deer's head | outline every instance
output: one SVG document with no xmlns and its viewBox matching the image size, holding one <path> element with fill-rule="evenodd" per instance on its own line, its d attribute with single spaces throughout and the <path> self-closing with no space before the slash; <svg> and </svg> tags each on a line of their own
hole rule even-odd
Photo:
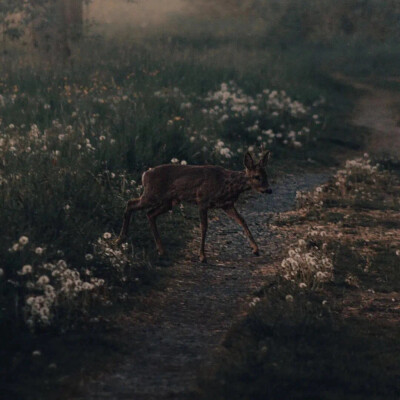
<svg viewBox="0 0 400 400">
<path fill-rule="evenodd" d="M 270 151 L 267 151 L 258 163 L 255 163 L 250 153 L 246 152 L 244 159 L 245 173 L 251 187 L 256 191 L 262 193 L 267 193 L 271 195 L 272 191 L 269 185 L 267 176 L 266 169 L 270 155 Z"/>
</svg>

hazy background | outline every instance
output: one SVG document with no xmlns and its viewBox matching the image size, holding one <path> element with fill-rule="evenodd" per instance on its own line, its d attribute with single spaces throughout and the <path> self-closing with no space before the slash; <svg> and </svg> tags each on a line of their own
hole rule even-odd
<svg viewBox="0 0 400 400">
<path fill-rule="evenodd" d="M 186 0 L 154 0 L 138 1 L 134 3 L 129 3 L 123 0 L 95 0 L 85 7 L 85 16 L 89 21 L 93 21 L 104 29 L 109 29 L 116 31 L 134 27 L 147 27 L 167 23 L 171 16 L 180 15 L 190 13 L 193 9 Z"/>
</svg>

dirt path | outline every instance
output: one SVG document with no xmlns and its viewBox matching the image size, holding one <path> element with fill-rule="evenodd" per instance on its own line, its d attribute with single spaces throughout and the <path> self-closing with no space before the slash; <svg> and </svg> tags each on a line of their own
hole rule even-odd
<svg viewBox="0 0 400 400">
<path fill-rule="evenodd" d="M 125 361 L 87 386 L 81 399 L 128 399 L 132 400 L 173 399 L 190 399 L 194 391 L 199 367 L 210 361 L 212 352 L 218 345 L 231 325 L 246 312 L 255 290 L 263 286 L 262 276 L 273 273 L 272 262 L 280 255 L 284 238 L 275 234 L 268 229 L 268 220 L 276 213 L 287 211 L 292 207 L 297 190 L 308 190 L 327 180 L 327 174 L 309 174 L 288 176 L 273 188 L 275 192 L 269 196 L 261 195 L 252 197 L 239 206 L 259 244 L 262 256 L 258 257 L 253 256 L 245 238 L 238 227 L 222 213 L 218 213 L 209 225 L 208 246 L 208 266 L 197 263 L 198 239 L 194 240 L 186 251 L 186 257 L 172 268 L 173 276 L 167 290 L 157 294 L 156 298 L 146 299 L 148 307 L 144 306 L 142 311 L 132 311 L 131 315 L 126 316 L 131 322 L 123 335 L 131 338 Z"/>
<path fill-rule="evenodd" d="M 356 126 L 367 128 L 371 134 L 368 141 L 366 150 L 372 154 L 394 156 L 399 156 L 400 150 L 400 96 L 398 92 L 377 87 L 367 83 L 361 83 L 340 75 L 335 75 L 335 78 L 363 92 L 358 102 L 353 116 L 352 123 Z"/>
</svg>

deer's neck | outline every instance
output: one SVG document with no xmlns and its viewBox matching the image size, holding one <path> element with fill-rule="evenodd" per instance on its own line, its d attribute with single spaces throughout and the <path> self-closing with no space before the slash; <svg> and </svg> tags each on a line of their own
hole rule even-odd
<svg viewBox="0 0 400 400">
<path fill-rule="evenodd" d="M 233 171 L 232 176 L 233 190 L 238 194 L 242 193 L 251 189 L 251 187 L 249 181 L 244 171 Z"/>
</svg>

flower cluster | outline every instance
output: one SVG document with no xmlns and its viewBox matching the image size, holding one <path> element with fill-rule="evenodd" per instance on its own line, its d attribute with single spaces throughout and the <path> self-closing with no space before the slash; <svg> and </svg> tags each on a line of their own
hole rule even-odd
<svg viewBox="0 0 400 400">
<path fill-rule="evenodd" d="M 64 126 L 57 120 L 53 120 L 51 126 L 41 131 L 35 123 L 27 128 L 24 124 L 18 127 L 12 124 L 6 129 L 0 132 L 0 160 L 7 164 L 12 162 L 15 157 L 21 157 L 29 159 L 37 155 L 49 158 L 54 164 L 62 157 L 73 152 L 82 157 L 93 157 L 93 153 L 97 150 L 100 150 L 106 146 L 115 144 L 115 139 L 109 138 L 103 134 L 96 136 L 81 131 L 79 132 L 70 125 Z"/>
<path fill-rule="evenodd" d="M 34 245 L 31 239 L 24 235 L 8 249 L 8 260 L 4 263 L 5 269 L 1 272 L 7 275 L 7 280 L 1 283 L 8 285 L 10 294 L 14 293 L 15 297 L 14 301 L 19 311 L 18 313 L 31 330 L 52 325 L 60 325 L 60 320 L 63 319 L 63 325 L 74 320 L 79 316 L 85 314 L 94 300 L 100 301 L 104 298 L 100 295 L 106 287 L 105 281 L 94 276 L 90 267 L 83 265 L 80 269 L 69 266 L 65 260 L 63 251 Z"/>
<path fill-rule="evenodd" d="M 316 140 L 321 128 L 322 120 L 319 107 L 324 103 L 326 99 L 319 99 L 309 106 L 291 98 L 285 91 L 281 91 L 266 89 L 254 96 L 247 94 L 233 80 L 227 83 L 223 82 L 216 91 L 211 91 L 205 96 L 197 96 L 193 94 L 185 94 L 179 88 L 165 89 L 154 93 L 155 97 L 168 101 L 170 106 L 175 104 L 177 114 L 167 121 L 167 126 L 174 130 L 180 129 L 184 131 L 190 142 L 207 155 L 211 153 L 217 159 L 223 163 L 235 156 L 239 156 L 243 149 L 243 142 L 255 147 L 268 148 L 275 146 L 290 146 L 294 148 L 300 148 L 307 143 Z M 195 127 L 190 124 L 193 119 L 199 124 Z"/>
<path fill-rule="evenodd" d="M 306 240 L 300 239 L 297 245 L 289 250 L 288 255 L 281 263 L 282 271 L 284 278 L 293 282 L 301 289 L 315 290 L 319 288 L 323 282 L 330 281 L 333 277 L 333 263 L 327 252 L 326 242 L 320 246 L 312 245 L 308 245 Z M 312 229 L 309 233 L 309 238 L 317 236 L 323 237 L 326 232 Z"/>
<path fill-rule="evenodd" d="M 364 157 L 346 161 L 345 167 L 339 170 L 334 177 L 334 183 L 337 192 L 339 192 L 342 196 L 351 194 L 352 191 L 355 196 L 365 184 L 375 184 L 385 178 L 385 174 L 379 170 L 379 165 L 373 165 L 369 155 L 366 153 Z"/>
<path fill-rule="evenodd" d="M 339 201 L 349 201 L 357 199 L 364 201 L 371 201 L 374 193 L 370 190 L 369 185 L 373 185 L 377 188 L 378 186 L 387 184 L 388 176 L 386 172 L 380 170 L 377 164 L 374 165 L 368 155 L 364 153 L 364 157 L 346 161 L 344 168 L 337 171 L 331 180 L 325 184 L 317 187 L 312 192 L 296 192 L 296 201 L 299 208 L 308 207 L 320 207 L 324 205 L 329 201 L 335 204 Z"/>
<path fill-rule="evenodd" d="M 265 89 L 254 97 L 248 95 L 232 81 L 228 83 L 222 83 L 219 90 L 209 93 L 204 100 L 210 104 L 210 108 L 203 108 L 202 113 L 222 124 L 230 126 L 232 122 L 244 126 L 245 131 L 257 135 L 257 141 L 269 146 L 279 144 L 301 147 L 304 141 L 309 139 L 311 128 L 321 124 L 321 120 L 318 114 L 311 115 L 311 108 L 298 101 L 294 100 L 284 91 L 280 91 Z M 298 129 L 299 123 L 307 123 Z"/>
<path fill-rule="evenodd" d="M 112 270 L 113 280 L 117 281 L 121 284 L 126 283 L 128 279 L 127 268 L 130 268 L 137 264 L 134 258 L 128 243 L 124 243 L 120 246 L 116 246 L 111 238 L 111 234 L 107 231 L 102 237 L 98 238 L 96 243 L 93 246 L 93 255 L 96 259 L 104 268 L 108 268 Z M 86 257 L 93 256 L 87 253 Z"/>
<path fill-rule="evenodd" d="M 62 258 L 56 262 L 49 262 L 40 264 L 34 267 L 30 265 L 24 265 L 19 273 L 21 277 L 21 285 L 26 289 L 25 312 L 25 320 L 27 325 L 32 329 L 42 326 L 49 326 L 61 309 L 68 308 L 69 314 L 72 309 L 82 312 L 90 299 L 90 297 L 97 297 L 99 290 L 104 284 L 104 280 L 92 276 L 91 272 L 87 269 L 84 278 L 76 268 L 68 267 L 67 263 Z"/>
</svg>

